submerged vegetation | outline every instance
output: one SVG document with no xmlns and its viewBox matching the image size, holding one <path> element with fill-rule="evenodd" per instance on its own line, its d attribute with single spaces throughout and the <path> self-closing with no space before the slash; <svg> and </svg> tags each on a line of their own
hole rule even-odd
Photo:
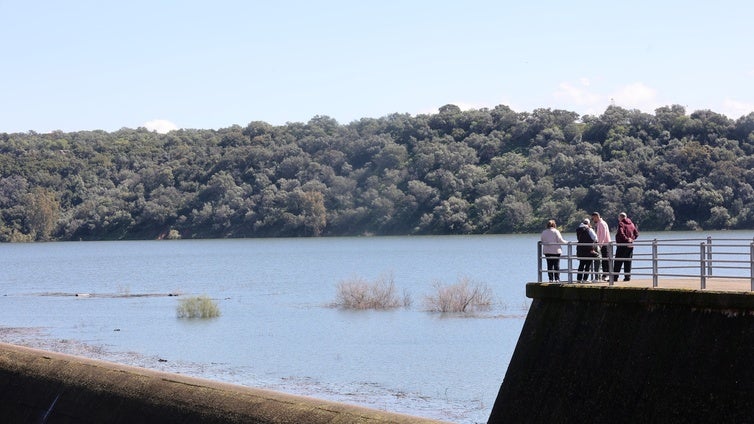
<svg viewBox="0 0 754 424">
<path fill-rule="evenodd" d="M 180 299 L 177 309 L 177 314 L 178 318 L 212 318 L 220 316 L 220 311 L 218 305 L 213 300 L 206 296 L 194 296 Z"/>
<path fill-rule="evenodd" d="M 359 277 L 355 277 L 338 283 L 335 306 L 345 309 L 393 309 L 402 306 L 409 306 L 411 303 L 410 297 L 405 292 L 402 299 L 397 295 L 394 280 L 392 275 L 388 276 L 382 276 L 373 282 L 369 282 Z"/>
<path fill-rule="evenodd" d="M 425 297 L 425 306 L 429 311 L 447 313 L 472 312 L 487 310 L 491 308 L 493 298 L 491 289 L 486 284 L 473 282 L 467 278 L 462 278 L 456 284 L 446 285 L 440 282 L 435 282 L 433 286 L 435 290 L 433 294 Z"/>
<path fill-rule="evenodd" d="M 333 306 L 345 309 L 355 309 L 359 310 L 370 309 L 380 310 L 393 309 L 401 306 L 410 307 L 412 302 L 408 294 L 404 293 L 402 300 L 397 296 L 393 276 L 387 277 L 382 276 L 373 282 L 369 282 L 360 277 L 354 277 L 337 283 L 336 298 Z M 456 284 L 447 285 L 439 281 L 433 282 L 433 292 L 424 299 L 425 310 L 429 312 L 454 313 L 469 313 L 488 310 L 493 306 L 493 293 L 487 284 L 475 282 L 463 276 Z"/>
<path fill-rule="evenodd" d="M 185 129 L 160 134 L 141 128 L 106 131 L 0 133 L 0 241 L 309 236 L 516 233 L 539 231 L 544 221 L 553 218 L 566 227 L 575 227 L 588 211 L 598 210 L 608 218 L 626 210 L 643 230 L 754 228 L 754 112 L 735 120 L 706 109 L 687 114 L 684 107 L 676 105 L 657 108 L 654 115 L 610 105 L 599 117 L 561 110 L 542 109 L 518 113 L 506 106 L 463 111 L 455 105 L 445 105 L 436 114 L 393 114 L 378 119 L 364 118 L 344 125 L 326 116 L 277 126 L 257 121 L 216 130 Z"/>
</svg>

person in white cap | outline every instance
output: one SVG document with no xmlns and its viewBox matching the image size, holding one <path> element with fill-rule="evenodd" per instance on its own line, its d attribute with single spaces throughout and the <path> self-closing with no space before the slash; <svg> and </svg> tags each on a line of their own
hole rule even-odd
<svg viewBox="0 0 754 424">
<path fill-rule="evenodd" d="M 595 249 L 594 243 L 596 242 L 597 236 L 593 229 L 591 228 L 589 219 L 587 218 L 582 221 L 576 231 L 578 245 L 577 243 L 576 251 L 579 262 L 577 276 L 577 282 L 588 281 L 588 278 L 594 258 L 598 255 Z"/>
</svg>

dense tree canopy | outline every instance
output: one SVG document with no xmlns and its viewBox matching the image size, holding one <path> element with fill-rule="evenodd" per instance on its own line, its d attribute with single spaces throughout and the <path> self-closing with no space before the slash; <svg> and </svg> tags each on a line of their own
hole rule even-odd
<svg viewBox="0 0 754 424">
<path fill-rule="evenodd" d="M 160 134 L 141 128 L 135 130 L 0 134 L 0 241 L 125 239 L 156 238 L 179 234 L 183 238 L 423 234 L 457 234 L 538 232 L 548 218 L 553 218 L 566 228 L 572 228 L 589 212 L 597 210 L 610 219 L 625 210 L 644 230 L 754 228 L 754 113 L 735 120 L 705 109 L 688 114 L 682 106 L 660 107 L 653 115 L 610 105 L 601 116 L 582 116 L 563 110 L 538 109 L 530 113 L 518 113 L 505 106 L 465 111 L 451 104 L 430 115 L 395 114 L 377 119 L 366 118 L 344 125 L 326 116 L 316 116 L 308 122 L 275 126 L 259 121 L 217 130 L 181 130 Z"/>
</svg>

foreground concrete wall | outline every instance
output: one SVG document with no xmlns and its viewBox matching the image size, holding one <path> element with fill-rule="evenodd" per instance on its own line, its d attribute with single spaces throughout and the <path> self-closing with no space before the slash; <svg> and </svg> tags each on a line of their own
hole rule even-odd
<svg viewBox="0 0 754 424">
<path fill-rule="evenodd" d="M 0 423 L 264 423 L 431 423 L 436 421 L 310 398 L 216 382 L 174 374 L 153 371 L 0 343 Z"/>
<path fill-rule="evenodd" d="M 754 293 L 742 293 L 540 284 L 528 284 L 527 294 L 533 301 L 517 345 L 489 419 L 489 423 L 754 423 Z"/>
</svg>

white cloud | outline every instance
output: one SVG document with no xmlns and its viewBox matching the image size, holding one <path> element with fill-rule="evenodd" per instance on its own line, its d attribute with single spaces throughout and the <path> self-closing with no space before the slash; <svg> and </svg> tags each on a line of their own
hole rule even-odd
<svg viewBox="0 0 754 424">
<path fill-rule="evenodd" d="M 594 92 L 588 88 L 591 83 L 588 78 L 582 77 L 577 84 L 566 82 L 560 83 L 557 90 L 552 94 L 559 106 L 566 110 L 571 110 L 581 114 L 595 114 L 604 109 L 606 105 L 604 96 Z"/>
<path fill-rule="evenodd" d="M 655 90 L 640 82 L 637 82 L 620 88 L 610 96 L 611 100 L 618 106 L 628 109 L 638 109 L 644 112 L 650 113 L 661 106 L 657 99 L 657 94 Z"/>
<path fill-rule="evenodd" d="M 490 106 L 483 105 L 479 103 L 457 102 L 455 103 L 451 103 L 459 107 L 462 111 L 466 111 L 476 109 L 488 108 Z"/>
<path fill-rule="evenodd" d="M 733 119 L 737 119 L 750 113 L 754 112 L 754 104 L 750 103 L 742 102 L 738 101 L 728 98 L 726 98 L 723 103 L 723 111 L 721 112 L 729 118 Z"/>
<path fill-rule="evenodd" d="M 589 91 L 584 87 L 589 87 L 589 81 L 583 77 L 580 82 L 581 87 L 565 82 L 559 84 L 559 89 L 554 94 L 555 98 L 575 105 L 591 107 L 601 102 L 601 96 L 598 95 Z"/>
<path fill-rule="evenodd" d="M 158 133 L 163 134 L 173 130 L 177 130 L 179 128 L 175 124 L 167 120 L 160 119 L 156 119 L 144 123 L 144 127 L 151 131 L 154 131 Z"/>
<path fill-rule="evenodd" d="M 658 101 L 657 91 L 641 82 L 637 82 L 619 87 L 610 93 L 596 89 L 592 85 L 590 79 L 583 77 L 576 82 L 561 82 L 553 95 L 560 106 L 568 110 L 573 110 L 583 114 L 600 114 L 611 104 L 627 109 L 638 109 L 647 113 L 652 113 L 663 104 Z"/>
</svg>

